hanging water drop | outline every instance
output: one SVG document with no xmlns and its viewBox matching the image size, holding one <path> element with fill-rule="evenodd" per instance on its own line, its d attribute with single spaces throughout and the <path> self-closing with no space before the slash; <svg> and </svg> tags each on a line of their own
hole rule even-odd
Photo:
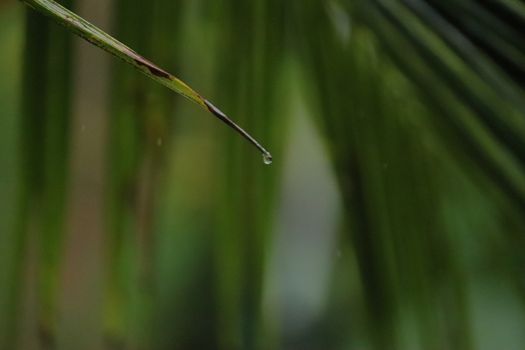
<svg viewBox="0 0 525 350">
<path fill-rule="evenodd" d="M 264 164 L 268 165 L 272 164 L 272 155 L 269 153 L 264 153 L 263 156 L 263 160 Z"/>
</svg>

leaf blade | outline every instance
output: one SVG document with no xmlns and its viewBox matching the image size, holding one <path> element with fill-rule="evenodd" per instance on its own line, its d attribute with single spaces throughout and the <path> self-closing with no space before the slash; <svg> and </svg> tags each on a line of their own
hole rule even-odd
<svg viewBox="0 0 525 350">
<path fill-rule="evenodd" d="M 153 80 L 161 84 L 200 106 L 205 110 L 209 112 L 235 131 L 258 149 L 263 155 L 264 159 L 272 159 L 271 155 L 259 142 L 243 129 L 235 123 L 221 111 L 188 85 L 173 75 L 159 67 L 110 35 L 61 5 L 52 0 L 20 0 L 34 9 L 51 18 L 85 40 L 129 64 Z"/>
</svg>

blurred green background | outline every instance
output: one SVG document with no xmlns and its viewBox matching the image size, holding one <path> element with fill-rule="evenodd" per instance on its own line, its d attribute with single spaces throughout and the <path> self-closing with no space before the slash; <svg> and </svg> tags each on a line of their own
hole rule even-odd
<svg viewBox="0 0 525 350">
<path fill-rule="evenodd" d="M 519 0 L 243 0 L 62 0 L 63 4 L 195 87 L 271 150 L 275 163 L 266 167 L 254 148 L 205 112 L 16 1 L 2 0 L 0 4 L 0 349 L 279 349 L 302 350 L 347 349 L 364 350 L 525 349 L 525 4 Z"/>
</svg>

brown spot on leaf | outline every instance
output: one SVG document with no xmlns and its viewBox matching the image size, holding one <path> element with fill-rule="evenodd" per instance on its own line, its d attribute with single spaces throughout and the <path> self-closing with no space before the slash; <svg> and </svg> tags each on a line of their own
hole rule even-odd
<svg viewBox="0 0 525 350">
<path fill-rule="evenodd" d="M 169 73 L 163 70 L 152 63 L 144 59 L 140 58 L 135 58 L 135 62 L 140 66 L 146 67 L 150 72 L 152 74 L 158 77 L 163 78 L 170 79 L 170 76 L 171 77 Z"/>
</svg>

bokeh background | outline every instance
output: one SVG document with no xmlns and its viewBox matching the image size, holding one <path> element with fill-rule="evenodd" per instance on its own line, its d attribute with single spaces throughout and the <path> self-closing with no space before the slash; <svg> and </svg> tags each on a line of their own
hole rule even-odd
<svg viewBox="0 0 525 350">
<path fill-rule="evenodd" d="M 525 4 L 519 0 L 214 0 L 67 0 L 59 1 L 196 88 L 255 136 L 274 154 L 274 164 L 266 167 L 253 147 L 205 112 L 14 0 L 1 0 L 0 5 L 0 349 L 279 349 L 302 350 L 349 349 L 362 350 L 525 349 Z"/>
</svg>

